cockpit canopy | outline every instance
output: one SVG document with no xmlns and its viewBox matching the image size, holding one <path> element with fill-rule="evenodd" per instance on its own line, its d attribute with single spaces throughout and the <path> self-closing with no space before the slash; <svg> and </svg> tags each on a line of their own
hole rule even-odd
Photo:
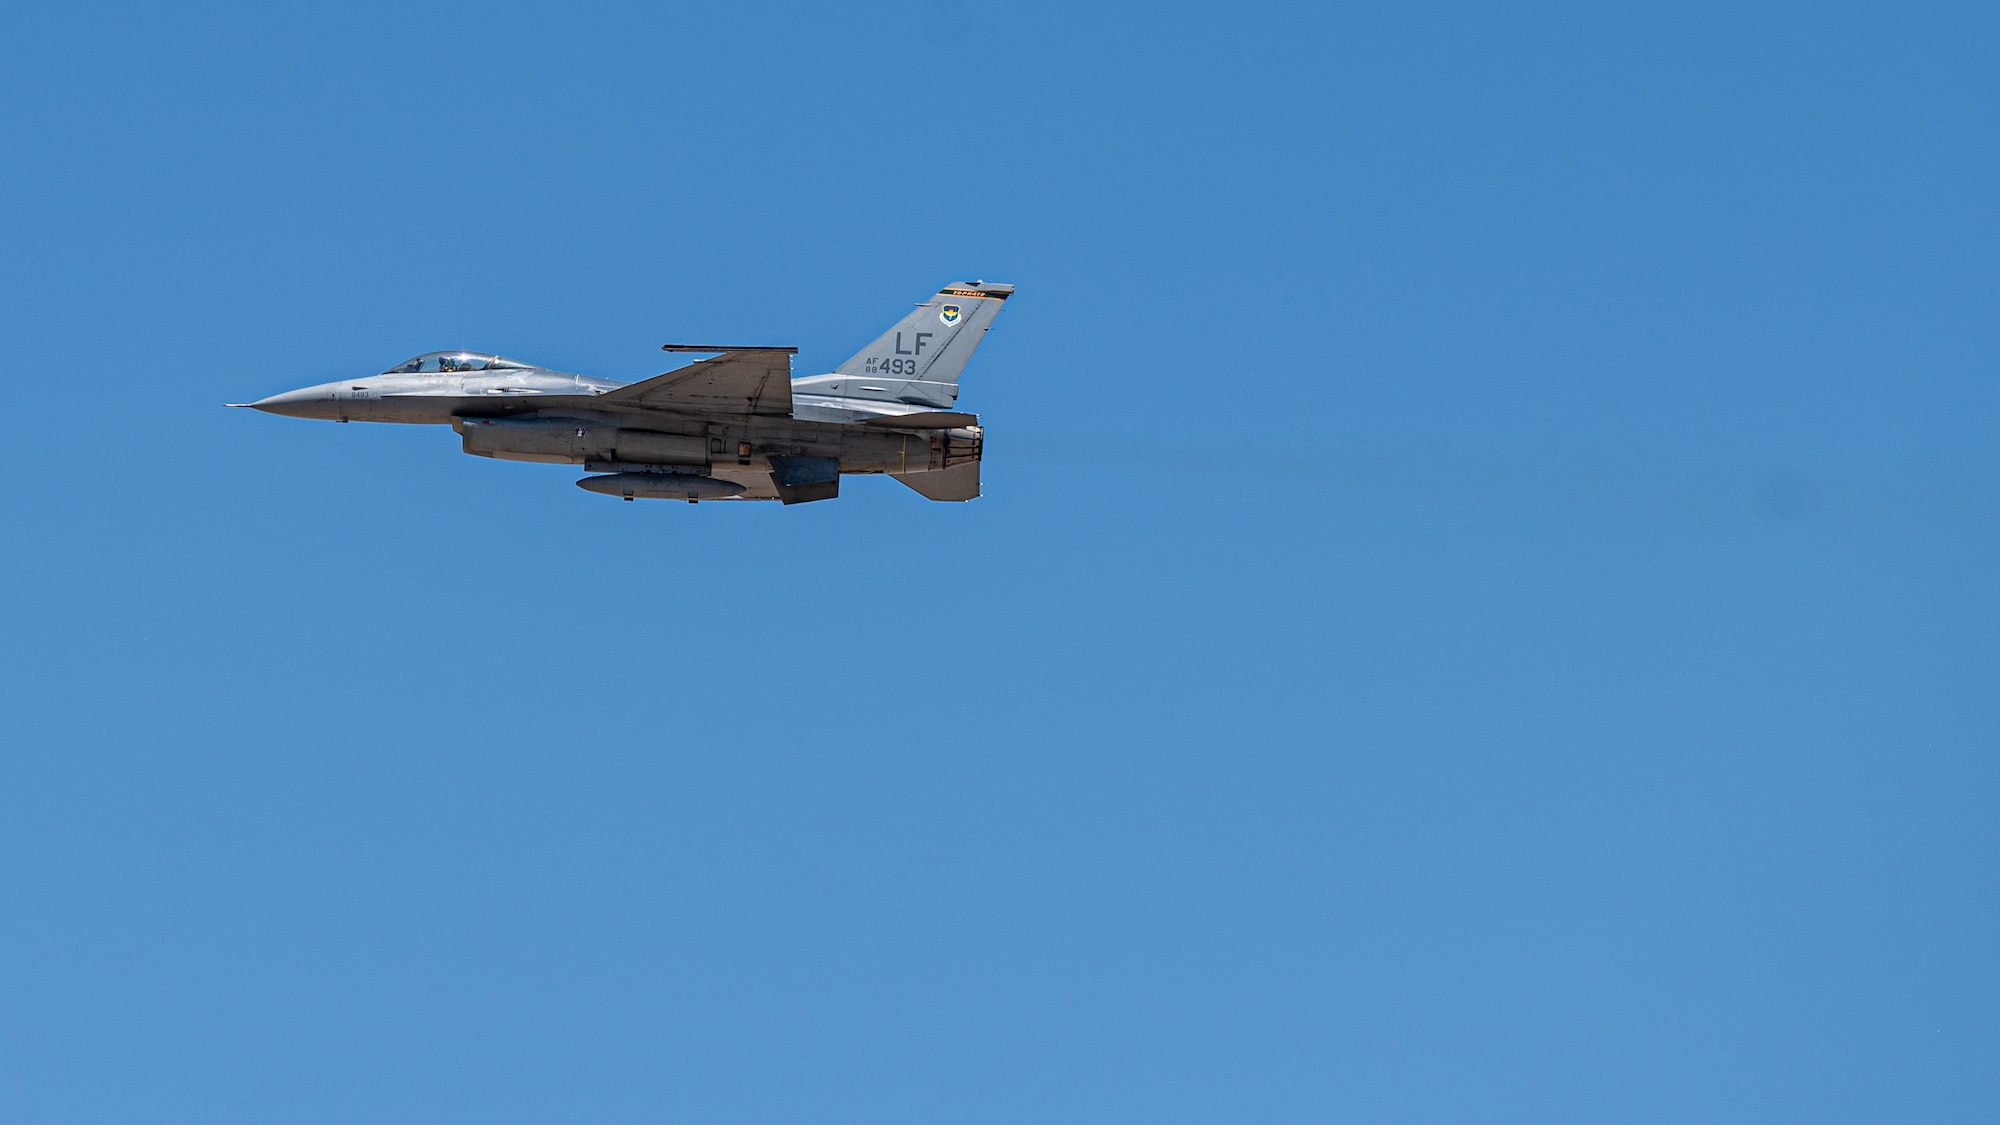
<svg viewBox="0 0 2000 1125">
<path fill-rule="evenodd" d="M 382 374 L 442 373 L 506 369 L 530 369 L 533 365 L 495 355 L 465 351 L 426 353 L 389 369 Z"/>
</svg>

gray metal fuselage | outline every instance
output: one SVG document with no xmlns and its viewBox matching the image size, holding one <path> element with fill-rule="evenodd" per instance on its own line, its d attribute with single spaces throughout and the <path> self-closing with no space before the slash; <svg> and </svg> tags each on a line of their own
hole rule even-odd
<svg viewBox="0 0 2000 1125">
<path fill-rule="evenodd" d="M 744 485 L 744 499 L 777 499 L 769 480 L 773 456 L 834 459 L 841 474 L 909 474 L 940 470 L 978 459 L 983 435 L 976 427 L 895 426 L 898 416 L 932 414 L 941 404 L 890 400 L 891 385 L 833 374 L 792 381 L 791 417 L 725 414 L 624 404 L 604 397 L 632 384 L 529 366 L 480 371 L 382 374 L 309 386 L 245 404 L 268 413 L 311 419 L 450 426 L 463 437 L 466 453 L 503 459 L 578 465 L 597 472 L 699 472 Z"/>
<path fill-rule="evenodd" d="M 793 380 L 793 347 L 666 344 L 663 351 L 711 356 L 632 384 L 561 372 L 487 353 L 433 351 L 371 377 L 318 384 L 244 404 L 269 413 L 341 421 L 450 425 L 462 438 L 465 452 L 495 458 L 577 465 L 594 474 L 576 482 L 587 491 L 630 498 L 777 499 L 789 504 L 835 498 L 842 474 L 890 474 L 931 501 L 963 501 L 978 497 L 983 434 L 974 416 L 955 410 L 960 373 L 1015 287 L 1006 283 L 952 282 L 906 313 L 859 353 L 828 374 Z"/>
</svg>

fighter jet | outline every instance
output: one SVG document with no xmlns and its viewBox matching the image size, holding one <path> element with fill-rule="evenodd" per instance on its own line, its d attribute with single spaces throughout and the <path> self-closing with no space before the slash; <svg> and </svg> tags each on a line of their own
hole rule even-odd
<svg viewBox="0 0 2000 1125">
<path fill-rule="evenodd" d="M 1015 287 L 973 280 L 948 285 L 831 373 L 796 379 L 790 374 L 796 347 L 662 345 L 669 352 L 713 355 L 658 376 L 630 384 L 556 370 L 491 354 L 466 351 L 426 353 L 376 375 L 309 386 L 238 406 L 296 418 L 449 425 L 461 436 L 465 453 L 493 458 L 583 466 L 582 489 L 623 499 L 778 500 L 786 505 L 835 498 L 842 474 L 888 474 L 933 501 L 964 501 L 979 497 L 983 431 L 975 415 L 955 410 L 960 373 Z"/>
</svg>

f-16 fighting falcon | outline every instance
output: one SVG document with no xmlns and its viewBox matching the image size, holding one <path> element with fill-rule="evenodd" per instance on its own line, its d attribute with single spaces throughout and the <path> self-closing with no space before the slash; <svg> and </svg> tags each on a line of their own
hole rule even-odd
<svg viewBox="0 0 2000 1125">
<path fill-rule="evenodd" d="M 1014 286 L 975 281 L 951 283 L 830 374 L 794 379 L 790 371 L 796 348 L 664 344 L 668 352 L 719 353 L 656 377 L 629 384 L 562 372 L 490 354 L 463 351 L 427 353 L 374 376 L 320 384 L 237 405 L 302 418 L 449 425 L 461 435 L 466 453 L 502 459 L 580 465 L 590 474 L 577 482 L 585 490 L 623 498 L 778 500 L 788 504 L 835 498 L 841 474 L 888 474 L 933 501 L 965 501 L 979 496 L 983 433 L 975 415 L 954 410 L 960 374 Z"/>
</svg>

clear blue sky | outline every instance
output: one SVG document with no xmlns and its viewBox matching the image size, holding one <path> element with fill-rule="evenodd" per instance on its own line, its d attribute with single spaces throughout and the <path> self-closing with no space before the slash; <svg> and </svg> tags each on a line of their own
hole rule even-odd
<svg viewBox="0 0 2000 1125">
<path fill-rule="evenodd" d="M 2000 1116 L 2000 712 L 1999 15 L 1993 5 L 735 5 L 25 5 L 0 8 L 0 344 L 10 396 L 0 472 L 0 1117 L 10 1122 L 1989 1122 Z M 626 504 L 579 492 L 569 469 L 468 459 L 444 430 L 282 420 L 221 405 L 461 346 L 624 379 L 665 371 L 664 340 L 796 343 L 802 372 L 834 366 L 939 284 L 968 276 L 1020 285 L 964 382 L 989 427 L 986 499 L 943 506 L 878 478 L 811 506 Z"/>
</svg>

